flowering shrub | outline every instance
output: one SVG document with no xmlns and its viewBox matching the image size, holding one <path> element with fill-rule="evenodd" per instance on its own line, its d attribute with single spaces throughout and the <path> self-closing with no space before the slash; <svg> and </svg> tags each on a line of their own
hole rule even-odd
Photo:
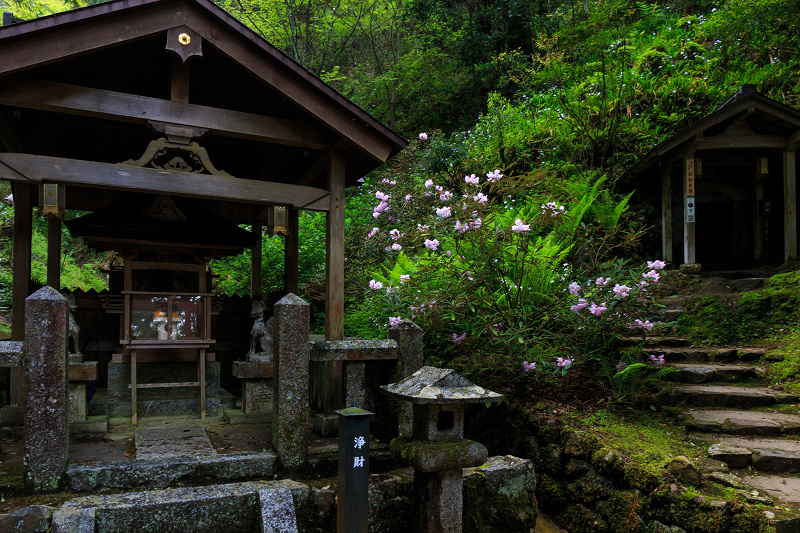
<svg viewBox="0 0 800 533">
<path fill-rule="evenodd" d="M 608 376 L 615 375 L 617 356 L 611 361 L 608 348 L 616 335 L 648 334 L 654 326 L 649 317 L 652 300 L 648 292 L 664 266 L 660 260 L 635 268 L 620 260 L 574 267 L 570 260 L 576 251 L 595 250 L 594 257 L 604 257 L 619 233 L 636 234 L 616 224 L 608 228 L 597 222 L 587 224 L 583 217 L 597 196 L 595 187 L 583 197 L 562 202 L 536 195 L 548 178 L 544 173 L 508 177 L 501 169 L 437 172 L 409 172 L 408 168 L 374 183 L 372 213 L 376 226 L 351 242 L 347 257 L 381 255 L 387 268 L 370 272 L 361 285 L 364 300 L 345 314 L 347 335 L 370 336 L 406 317 L 424 327 L 427 353 L 443 364 L 498 362 L 497 356 L 509 371 L 533 375 L 565 373 L 578 366 Z M 595 242 L 595 233 L 602 232 L 602 243 Z"/>
</svg>

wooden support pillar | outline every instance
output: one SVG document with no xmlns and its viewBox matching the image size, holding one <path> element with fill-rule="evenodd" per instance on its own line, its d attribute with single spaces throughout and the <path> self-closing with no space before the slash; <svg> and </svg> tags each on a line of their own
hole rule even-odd
<svg viewBox="0 0 800 533">
<path fill-rule="evenodd" d="M 299 290 L 299 211 L 288 206 L 287 211 L 287 234 L 284 241 L 284 281 L 286 293 L 298 294 Z"/>
<path fill-rule="evenodd" d="M 665 262 L 673 262 L 673 233 L 672 224 L 673 220 L 672 207 L 672 194 L 671 173 L 670 169 L 662 170 L 661 177 L 662 221 L 662 257 Z"/>
<path fill-rule="evenodd" d="M 795 150 L 788 150 L 783 153 L 783 185 L 784 207 L 784 248 L 785 254 L 784 258 L 786 262 L 797 261 L 797 202 L 796 173 Z"/>
<path fill-rule="evenodd" d="M 189 103 L 189 65 L 185 63 L 176 57 L 172 57 L 171 74 L 171 100 L 177 102 Z"/>
<path fill-rule="evenodd" d="M 35 186 L 21 183 L 16 183 L 13 190 L 14 209 L 13 250 L 12 314 L 11 341 L 23 341 L 25 336 L 25 299 L 29 296 L 30 286 L 31 263 L 32 219 L 32 209 L 35 196 L 38 192 Z M 10 404 L 23 405 L 23 368 L 12 368 L 10 374 Z"/>
<path fill-rule="evenodd" d="M 344 248 L 345 198 L 344 194 L 345 184 L 345 162 L 343 150 L 332 150 L 328 172 L 328 189 L 330 193 L 330 206 L 326 219 L 326 309 L 325 328 L 326 340 L 341 340 L 343 336 L 344 280 Z"/>
<path fill-rule="evenodd" d="M 330 193 L 330 208 L 326 215 L 326 301 L 325 332 L 326 340 L 343 340 L 344 288 L 344 248 L 345 198 L 344 194 L 345 174 L 345 162 L 343 150 L 332 149 L 330 156 L 330 163 L 328 169 L 328 189 Z M 333 415 L 334 410 L 343 408 L 343 362 L 326 362 L 323 368 L 323 411 L 325 415 Z"/>
<path fill-rule="evenodd" d="M 59 291 L 61 290 L 60 274 L 61 266 L 61 221 L 57 216 L 51 215 L 48 218 L 47 272 L 47 285 L 54 288 Z"/>
<path fill-rule="evenodd" d="M 764 188 L 762 180 L 756 176 L 754 187 L 754 197 L 755 201 L 754 208 L 754 260 L 757 262 L 763 262 L 766 255 L 765 230 L 765 216 L 763 207 L 764 193 Z"/>
<path fill-rule="evenodd" d="M 253 301 L 262 299 L 262 226 L 262 222 L 259 220 L 252 225 L 252 233 L 258 236 L 257 242 L 251 252 L 251 298 Z"/>
<path fill-rule="evenodd" d="M 684 204 L 684 264 L 692 264 L 696 263 L 696 246 L 695 213 L 696 209 L 694 161 L 694 153 L 688 153 L 684 158 L 683 170 L 684 180 L 683 194 Z"/>
</svg>

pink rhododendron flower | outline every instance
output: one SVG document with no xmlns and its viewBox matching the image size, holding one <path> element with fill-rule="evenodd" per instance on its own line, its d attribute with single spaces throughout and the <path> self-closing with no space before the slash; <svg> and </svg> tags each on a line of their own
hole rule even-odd
<svg viewBox="0 0 800 533">
<path fill-rule="evenodd" d="M 465 332 L 460 335 L 460 336 L 455 333 L 453 333 L 453 342 L 456 344 L 460 344 L 465 340 L 466 336 L 466 332 Z"/>
<path fill-rule="evenodd" d="M 383 286 L 382 282 L 372 279 L 369 283 L 369 288 L 376 290 L 383 288 Z"/>
<path fill-rule="evenodd" d="M 496 182 L 497 181 L 503 177 L 503 175 L 499 169 L 495 169 L 494 171 L 487 173 L 487 180 L 492 183 Z"/>
<path fill-rule="evenodd" d="M 612 289 L 614 293 L 617 298 L 624 298 L 628 296 L 631 288 L 625 285 L 615 284 L 614 288 Z"/>
<path fill-rule="evenodd" d="M 433 240 L 426 239 L 424 243 L 426 248 L 433 250 L 437 250 L 439 246 L 440 242 L 436 239 L 431 239 Z"/>
<path fill-rule="evenodd" d="M 641 319 L 637 319 L 632 322 L 628 324 L 629 329 L 636 329 L 641 328 L 647 331 L 652 331 L 654 324 L 648 320 L 642 321 Z"/>
<path fill-rule="evenodd" d="M 556 358 L 557 366 L 560 367 L 565 368 L 570 366 L 573 362 L 573 359 L 572 359 L 568 357 L 565 358 L 559 357 Z"/>
<path fill-rule="evenodd" d="M 527 361 L 523 361 L 522 364 L 524 373 L 525 372 L 527 372 L 535 370 L 536 366 L 535 362 L 528 363 Z"/>
<path fill-rule="evenodd" d="M 428 140 L 428 136 L 426 132 L 422 132 L 420 133 L 419 134 L 419 140 L 424 141 Z"/>
<path fill-rule="evenodd" d="M 402 249 L 402 245 L 401 245 L 398 243 L 394 243 L 391 245 L 391 249 L 395 251 L 398 251 Z"/>
<path fill-rule="evenodd" d="M 577 296 L 581 290 L 581 286 L 577 282 L 573 281 L 568 286 L 570 294 Z"/>
<path fill-rule="evenodd" d="M 663 261 L 659 260 L 654 260 L 656 261 L 647 261 L 647 267 L 651 269 L 658 270 L 664 269 L 666 265 L 667 264 Z"/>
<path fill-rule="evenodd" d="M 456 221 L 455 225 L 455 229 L 460 232 L 463 233 L 469 229 L 468 225 L 464 224 L 463 225 L 460 221 Z"/>
<path fill-rule="evenodd" d="M 446 218 L 450 217 L 452 213 L 450 206 L 446 206 L 441 208 L 436 208 L 436 215 L 441 217 Z"/>
<path fill-rule="evenodd" d="M 654 282 L 658 282 L 660 278 L 660 274 L 655 270 L 653 269 L 648 272 L 644 273 L 643 272 L 643 277 L 645 277 L 652 278 Z"/>
<path fill-rule="evenodd" d="M 395 217 L 391 216 L 389 216 L 388 219 L 389 222 L 395 222 Z"/>
<path fill-rule="evenodd" d="M 548 216 L 555 217 L 561 215 L 565 213 L 563 205 L 559 206 L 556 202 L 549 202 L 540 206 L 543 214 L 550 215 Z"/>
<path fill-rule="evenodd" d="M 427 225 L 417 224 L 417 229 L 422 232 L 428 231 L 431 228 Z"/>
<path fill-rule="evenodd" d="M 619 361 L 616 366 L 617 373 L 618 372 L 622 372 L 628 365 L 622 361 Z"/>
<path fill-rule="evenodd" d="M 483 193 L 479 193 L 473 197 L 474 201 L 480 204 L 486 203 L 488 200 L 488 196 Z"/>
<path fill-rule="evenodd" d="M 380 191 L 376 191 L 375 196 L 382 202 L 386 202 L 389 200 L 390 196 Z"/>
<path fill-rule="evenodd" d="M 405 282 L 410 280 L 411 276 L 407 274 L 402 274 L 404 275 L 400 275 L 400 280 L 401 284 L 404 284 Z"/>
<path fill-rule="evenodd" d="M 389 317 L 389 323 L 390 327 L 393 327 L 399 324 L 402 319 L 402 317 L 398 317 L 400 316 L 396 317 Z"/>
<path fill-rule="evenodd" d="M 599 277 L 595 280 L 595 284 L 598 286 L 603 287 L 609 282 L 610 282 L 611 278 L 607 278 Z"/>
<path fill-rule="evenodd" d="M 665 357 L 663 354 L 659 356 L 653 355 L 655 354 L 650 354 L 649 357 L 650 361 L 654 363 L 655 365 L 660 366 L 664 365 L 665 363 Z"/>
<path fill-rule="evenodd" d="M 521 219 L 516 219 L 515 221 L 515 225 L 511 226 L 512 231 L 517 232 L 525 232 L 530 231 L 530 225 L 525 225 Z"/>
<path fill-rule="evenodd" d="M 453 193 L 449 191 L 445 191 L 440 194 L 440 200 L 443 201 L 448 201 L 452 198 L 453 194 Z"/>
<path fill-rule="evenodd" d="M 439 185 L 437 185 L 433 188 L 438 192 L 442 192 L 443 191 L 443 187 Z"/>
<path fill-rule="evenodd" d="M 465 182 L 469 184 L 475 184 L 475 185 L 479 184 L 479 178 L 474 174 L 469 175 L 471 176 L 466 176 L 465 178 Z"/>
<path fill-rule="evenodd" d="M 598 305 L 594 303 L 591 304 L 590 311 L 592 314 L 599 317 L 604 312 L 607 310 L 606 303 L 604 302 Z"/>
<path fill-rule="evenodd" d="M 396 240 L 400 238 L 403 234 L 400 233 L 399 229 L 394 229 L 390 230 L 389 235 L 392 240 Z"/>
<path fill-rule="evenodd" d="M 379 228 L 374 226 L 368 235 L 368 238 L 375 236 L 379 231 Z"/>
<path fill-rule="evenodd" d="M 476 218 L 470 222 L 470 227 L 474 229 L 480 228 L 482 225 L 482 219 L 478 218 Z"/>
<path fill-rule="evenodd" d="M 381 213 L 376 211 L 377 212 L 373 212 L 373 217 L 376 219 L 380 217 Z"/>
<path fill-rule="evenodd" d="M 378 205 L 374 207 L 374 211 L 380 213 L 384 212 L 388 209 L 388 205 L 385 201 L 381 201 Z"/>
<path fill-rule="evenodd" d="M 430 179 L 429 179 L 425 181 L 424 185 L 426 189 L 427 189 L 433 186 L 433 181 Z"/>
<path fill-rule="evenodd" d="M 570 310 L 574 312 L 578 312 L 583 309 L 589 306 L 589 304 L 587 300 L 583 298 L 579 298 L 578 303 L 570 307 Z"/>
<path fill-rule="evenodd" d="M 405 201 L 408 202 L 412 199 L 413 196 L 411 194 L 407 194 L 405 197 Z"/>
</svg>

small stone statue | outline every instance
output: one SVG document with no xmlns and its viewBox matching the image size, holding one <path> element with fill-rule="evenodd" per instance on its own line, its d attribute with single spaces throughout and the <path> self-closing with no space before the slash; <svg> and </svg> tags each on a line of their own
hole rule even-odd
<svg viewBox="0 0 800 533">
<path fill-rule="evenodd" d="M 69 353 L 81 356 L 79 340 L 79 335 L 80 329 L 74 317 L 73 312 L 77 307 L 74 294 L 71 293 L 67 295 L 68 305 L 68 338 L 67 342 L 69 347 L 69 341 L 71 338 L 74 349 L 74 351 Z"/>
<path fill-rule="evenodd" d="M 252 307 L 250 315 L 255 319 L 251 330 L 250 349 L 248 353 L 248 357 L 258 355 L 271 355 L 273 351 L 274 324 L 272 316 L 266 323 L 263 318 L 265 307 L 264 301 L 254 301 Z"/>
</svg>

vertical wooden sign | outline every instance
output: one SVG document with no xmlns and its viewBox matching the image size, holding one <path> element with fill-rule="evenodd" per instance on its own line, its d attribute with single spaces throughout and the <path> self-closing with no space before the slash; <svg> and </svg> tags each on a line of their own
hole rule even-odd
<svg viewBox="0 0 800 533">
<path fill-rule="evenodd" d="M 688 154 L 684 160 L 684 208 L 685 212 L 684 221 L 684 263 L 693 265 L 696 261 L 695 224 L 696 219 L 695 216 L 695 176 L 694 159 L 693 154 Z"/>
</svg>

